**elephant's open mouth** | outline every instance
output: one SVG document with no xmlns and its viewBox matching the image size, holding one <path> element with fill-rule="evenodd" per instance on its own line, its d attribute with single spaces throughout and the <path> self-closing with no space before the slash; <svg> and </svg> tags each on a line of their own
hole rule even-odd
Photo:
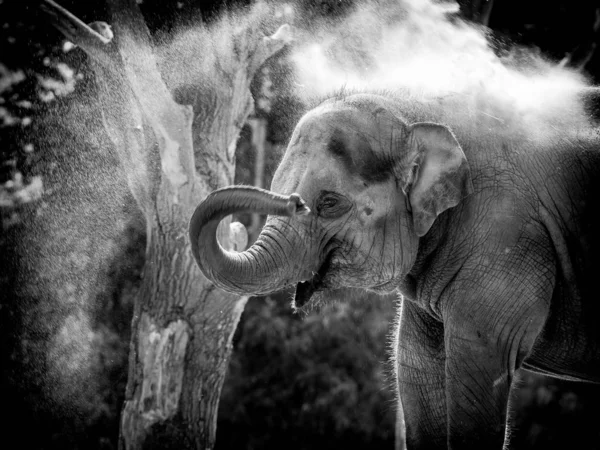
<svg viewBox="0 0 600 450">
<path fill-rule="evenodd" d="M 320 268 L 313 276 L 310 280 L 302 281 L 297 284 L 294 299 L 294 304 L 296 308 L 300 308 L 308 303 L 315 292 L 324 288 L 325 286 L 324 278 L 330 266 L 331 257 L 328 257 L 321 266 Z"/>
</svg>

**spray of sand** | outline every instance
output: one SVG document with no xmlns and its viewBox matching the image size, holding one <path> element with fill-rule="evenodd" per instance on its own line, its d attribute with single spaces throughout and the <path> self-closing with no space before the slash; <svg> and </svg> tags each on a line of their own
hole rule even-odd
<svg viewBox="0 0 600 450">
<path fill-rule="evenodd" d="M 123 207 L 127 197 L 126 187 L 97 112 L 97 107 L 89 94 L 77 88 L 77 81 L 84 77 L 79 68 L 57 63 L 57 77 L 40 79 L 39 97 L 55 113 L 38 117 L 36 144 L 52 158 L 43 177 L 45 193 L 35 215 L 29 223 L 20 246 L 23 263 L 18 294 L 30 299 L 23 334 L 23 350 L 37 369 L 23 376 L 38 377 L 34 379 L 57 410 L 74 415 L 78 411 L 97 412 L 101 404 L 96 383 L 106 340 L 110 336 L 107 330 L 98 328 L 95 317 L 101 295 L 106 296 L 111 261 L 120 250 L 117 239 L 127 223 Z M 57 97 L 68 96 L 69 102 L 56 107 Z"/>
<path fill-rule="evenodd" d="M 75 88 L 81 75 L 65 64 L 57 65 L 57 78 L 39 79 L 45 94 L 42 100 L 51 103 L 58 97 L 68 95 L 71 100 L 62 117 L 52 117 L 45 129 L 51 129 L 54 135 L 49 138 L 57 154 L 69 156 L 65 174 L 52 182 L 45 198 L 49 207 L 40 207 L 40 221 L 36 223 L 32 242 L 35 278 L 28 280 L 27 293 L 40 301 L 30 313 L 30 333 L 45 336 L 43 381 L 44 391 L 53 402 L 66 410 L 96 413 L 103 401 L 98 392 L 106 375 L 98 371 L 116 363 L 105 358 L 121 356 L 117 352 L 107 348 L 115 338 L 115 333 L 98 323 L 96 303 L 111 293 L 110 264 L 121 263 L 127 242 L 119 238 L 133 213 L 124 210 L 129 201 L 124 183 L 125 175 L 119 168 L 99 118 L 96 98 Z M 209 25 L 183 27 L 159 38 L 162 42 L 157 49 L 159 67 L 168 86 L 180 102 L 202 108 L 202 103 L 214 101 L 214 89 L 223 89 L 226 83 L 214 75 L 217 66 L 226 73 L 232 72 L 230 55 L 236 52 L 234 34 L 247 33 L 247 39 L 258 39 L 273 31 L 267 5 L 260 5 L 230 13 Z M 70 46 L 62 46 L 65 52 L 74 51 Z"/>
</svg>

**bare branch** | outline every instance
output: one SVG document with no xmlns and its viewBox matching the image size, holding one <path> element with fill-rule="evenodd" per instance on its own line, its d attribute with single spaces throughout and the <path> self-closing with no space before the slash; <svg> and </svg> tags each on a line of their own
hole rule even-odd
<svg viewBox="0 0 600 450">
<path fill-rule="evenodd" d="M 112 55 L 109 51 L 109 45 L 113 40 L 104 36 L 91 27 L 86 24 L 67 10 L 52 0 L 43 0 L 39 8 L 50 17 L 51 24 L 64 34 L 66 38 L 83 49 L 89 56 L 104 64 L 110 64 L 112 61 Z M 97 22 L 94 22 L 94 27 Z"/>
</svg>

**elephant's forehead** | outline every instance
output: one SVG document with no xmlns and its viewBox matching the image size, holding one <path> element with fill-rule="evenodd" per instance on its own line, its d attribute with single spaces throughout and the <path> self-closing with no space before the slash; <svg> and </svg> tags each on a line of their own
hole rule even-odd
<svg viewBox="0 0 600 450">
<path fill-rule="evenodd" d="M 321 190 L 340 190 L 348 177 L 342 164 L 334 157 L 325 151 L 292 151 L 288 150 L 273 179 L 272 189 L 283 194 L 289 194 L 293 192 L 297 192 L 306 199 L 313 197 Z"/>
<path fill-rule="evenodd" d="M 299 142 L 310 143 L 327 142 L 334 135 L 345 134 L 348 138 L 368 140 L 373 138 L 375 129 L 377 125 L 369 115 L 349 108 L 345 109 L 340 108 L 330 109 L 324 109 L 318 108 L 305 115 L 298 124 L 296 128 L 290 144 L 293 145 Z"/>
<path fill-rule="evenodd" d="M 389 166 L 390 158 L 397 146 L 397 140 L 403 131 L 392 123 L 384 117 L 374 117 L 373 115 L 351 109 L 347 110 L 342 109 L 322 112 L 308 116 L 298 126 L 290 146 L 290 151 L 294 153 L 312 155 L 316 153 L 324 153 L 342 163 L 351 174 L 360 176 L 369 181 L 377 181 L 385 178 L 384 174 Z"/>
<path fill-rule="evenodd" d="M 290 193 L 298 190 L 298 186 L 307 191 L 304 195 L 310 195 L 308 191 L 312 191 L 311 184 L 315 188 L 338 190 L 344 188 L 350 183 L 375 183 L 387 180 L 393 173 L 392 153 L 397 150 L 404 131 L 398 121 L 391 120 L 391 114 L 374 114 L 343 106 L 324 106 L 312 111 L 303 117 L 295 129 L 284 157 L 274 177 L 272 188 L 283 193 Z"/>
</svg>

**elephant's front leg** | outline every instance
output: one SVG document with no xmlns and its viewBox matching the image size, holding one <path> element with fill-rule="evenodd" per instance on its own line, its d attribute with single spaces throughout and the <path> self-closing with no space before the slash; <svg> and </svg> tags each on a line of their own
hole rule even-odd
<svg viewBox="0 0 600 450">
<path fill-rule="evenodd" d="M 397 362 L 399 399 L 401 403 L 400 414 L 404 414 L 406 448 L 410 450 L 417 449 L 447 449 L 447 436 L 445 375 L 444 334 L 442 323 L 434 319 L 418 306 L 404 299 L 397 338 Z"/>
<path fill-rule="evenodd" d="M 448 441 L 450 449 L 507 449 L 511 446 L 505 438 L 509 395 L 514 374 L 531 348 L 542 327 L 548 312 L 548 305 L 542 296 L 527 295 L 527 288 L 521 287 L 521 293 L 513 292 L 507 297 L 496 296 L 494 300 L 453 301 L 454 308 L 450 308 L 444 318 L 444 342 L 446 354 L 446 385 L 448 420 Z M 514 282 L 515 290 L 519 288 L 519 284 Z"/>
<path fill-rule="evenodd" d="M 514 370 L 514 364 L 507 364 L 503 356 L 477 338 L 473 339 L 463 334 L 459 336 L 449 336 L 446 341 L 447 356 L 446 363 L 446 386 L 448 421 L 448 443 L 450 449 L 503 449 L 507 412 L 507 406 Z"/>
</svg>

